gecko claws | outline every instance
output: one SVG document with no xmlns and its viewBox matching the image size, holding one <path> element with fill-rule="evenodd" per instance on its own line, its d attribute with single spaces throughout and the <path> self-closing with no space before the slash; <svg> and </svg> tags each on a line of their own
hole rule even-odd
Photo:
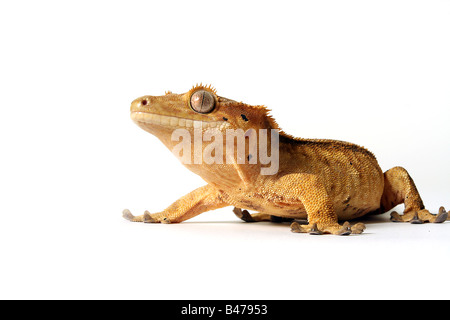
<svg viewBox="0 0 450 320">
<path fill-rule="evenodd" d="M 410 223 L 413 224 L 423 224 L 424 222 L 423 220 L 419 219 L 418 214 L 418 212 L 415 212 L 415 214 L 413 218 L 411 219 Z"/>
<path fill-rule="evenodd" d="M 134 217 L 135 218 L 133 214 L 128 209 L 124 209 L 122 213 L 123 218 L 127 219 L 125 220 L 133 221 Z"/>
<path fill-rule="evenodd" d="M 314 223 L 311 227 L 310 231 L 309 232 L 310 235 L 322 235 L 323 233 L 323 232 L 319 230 L 316 223 Z"/>
</svg>

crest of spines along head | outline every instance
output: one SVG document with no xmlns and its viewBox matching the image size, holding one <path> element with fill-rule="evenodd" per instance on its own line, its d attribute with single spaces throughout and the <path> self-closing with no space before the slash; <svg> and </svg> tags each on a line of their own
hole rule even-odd
<svg viewBox="0 0 450 320">
<path fill-rule="evenodd" d="M 250 116 L 253 114 L 257 114 L 266 120 L 269 128 L 279 130 L 281 135 L 282 134 L 286 136 L 291 136 L 281 131 L 277 123 L 270 113 L 271 110 L 263 105 L 257 105 L 255 106 L 247 104 L 243 102 L 234 102 L 241 107 L 244 107 L 249 112 L 241 114 L 241 118 L 246 122 L 250 121 L 252 117 Z M 204 85 L 201 83 L 193 86 L 189 91 L 187 96 L 190 97 L 199 90 L 204 90 L 210 92 L 216 99 L 216 101 L 221 102 L 221 97 L 217 95 L 217 90 L 211 85 Z M 172 94 L 172 91 L 165 91 L 165 95 Z"/>
<path fill-rule="evenodd" d="M 209 85 L 204 85 L 201 83 L 193 86 L 189 92 L 189 96 L 193 95 L 191 94 L 198 90 L 205 90 L 210 92 L 215 96 L 217 97 L 217 91 L 213 86 Z"/>
</svg>

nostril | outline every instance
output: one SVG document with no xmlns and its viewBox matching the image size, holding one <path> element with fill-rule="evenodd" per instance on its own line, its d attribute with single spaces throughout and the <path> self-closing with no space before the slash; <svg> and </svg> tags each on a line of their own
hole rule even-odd
<svg viewBox="0 0 450 320">
<path fill-rule="evenodd" d="M 142 100 L 141 104 L 143 105 L 147 105 L 148 101 L 147 103 L 147 100 Z"/>
</svg>

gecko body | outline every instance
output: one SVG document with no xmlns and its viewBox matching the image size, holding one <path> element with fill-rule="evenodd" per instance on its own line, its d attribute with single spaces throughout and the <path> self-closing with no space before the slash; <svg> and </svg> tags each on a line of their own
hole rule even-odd
<svg viewBox="0 0 450 320">
<path fill-rule="evenodd" d="M 177 150 L 179 157 L 187 168 L 204 179 L 207 184 L 179 199 L 162 212 L 154 213 L 145 212 L 142 216 L 133 216 L 129 210 L 124 210 L 123 214 L 126 219 L 137 222 L 158 223 L 176 223 L 184 221 L 204 212 L 228 206 L 234 206 L 234 213 L 243 220 L 251 222 L 262 221 L 291 221 L 291 230 L 296 233 L 347 235 L 353 233 L 362 233 L 365 228 L 364 223 L 357 223 L 351 226 L 349 222 L 338 223 L 367 215 L 387 212 L 399 204 L 405 204 L 403 216 L 393 211 L 390 219 L 394 221 L 418 223 L 429 222 L 440 223 L 448 219 L 448 214 L 442 206 L 437 214 L 431 214 L 425 207 L 412 178 L 403 167 L 395 167 L 383 173 L 373 153 L 362 147 L 351 143 L 336 140 L 296 138 L 283 132 L 264 106 L 253 106 L 219 96 L 212 87 L 200 85 L 183 94 L 168 92 L 162 96 L 142 96 L 131 103 L 131 118 L 138 126 L 157 137 L 172 151 Z M 299 224 L 296 219 L 307 219 L 307 225 Z M 276 168 L 273 172 L 262 174 L 267 169 Z M 227 139 L 230 132 L 237 134 L 231 139 Z M 273 163 L 268 164 L 267 160 L 270 153 Z M 260 142 L 255 148 L 249 141 Z M 196 134 L 201 136 L 201 140 L 195 139 Z M 251 215 L 248 210 L 257 211 Z M 181 139 L 184 144 L 180 149 Z"/>
</svg>

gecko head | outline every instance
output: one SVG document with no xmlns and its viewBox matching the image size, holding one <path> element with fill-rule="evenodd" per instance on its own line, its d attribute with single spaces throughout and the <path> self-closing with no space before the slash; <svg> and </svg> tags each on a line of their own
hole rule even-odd
<svg viewBox="0 0 450 320">
<path fill-rule="evenodd" d="M 210 86 L 197 85 L 184 94 L 176 94 L 169 91 L 163 96 L 143 96 L 133 101 L 131 105 L 131 118 L 141 128 L 155 135 L 164 142 L 169 142 L 174 130 L 179 129 L 185 129 L 191 133 L 196 129 L 200 128 L 203 130 L 211 129 L 223 131 L 224 135 L 227 129 L 242 129 L 245 131 L 249 129 L 277 129 L 278 127 L 272 117 L 268 114 L 269 110 L 262 106 L 251 106 L 244 103 L 218 96 L 216 90 Z"/>
<path fill-rule="evenodd" d="M 210 86 L 197 85 L 187 92 L 182 94 L 175 94 L 169 91 L 164 96 L 144 96 L 134 100 L 131 105 L 131 118 L 141 128 L 154 135 L 163 142 L 182 163 L 209 183 L 225 186 L 233 186 L 247 179 L 244 171 L 258 172 L 261 168 L 261 174 L 275 174 L 278 169 L 278 134 L 279 128 L 274 120 L 269 114 L 269 110 L 262 106 L 253 106 L 222 97 L 217 95 L 216 90 Z M 260 161 L 258 155 L 262 154 L 265 148 L 270 151 L 271 156 Z M 261 164 L 267 165 L 268 158 L 271 166 L 264 169 Z M 267 139 L 261 139 L 265 134 Z"/>
</svg>

